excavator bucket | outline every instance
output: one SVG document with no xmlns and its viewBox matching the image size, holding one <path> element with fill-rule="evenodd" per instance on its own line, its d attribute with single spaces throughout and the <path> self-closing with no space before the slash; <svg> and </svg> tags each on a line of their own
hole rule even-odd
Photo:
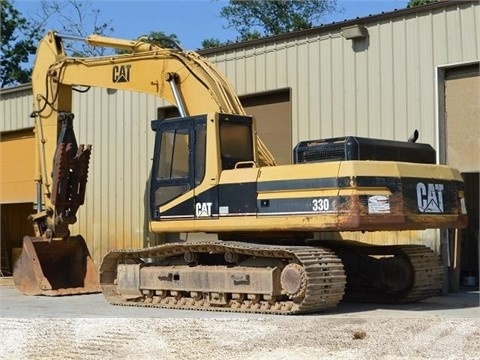
<svg viewBox="0 0 480 360">
<path fill-rule="evenodd" d="M 13 280 L 16 287 L 20 292 L 26 295 L 38 295 L 55 296 L 94 293 L 102 292 L 99 285 L 98 275 L 83 237 L 78 235 L 70 237 L 66 240 L 57 240 L 49 241 L 42 238 L 24 236 L 22 252 L 14 267 Z"/>
</svg>

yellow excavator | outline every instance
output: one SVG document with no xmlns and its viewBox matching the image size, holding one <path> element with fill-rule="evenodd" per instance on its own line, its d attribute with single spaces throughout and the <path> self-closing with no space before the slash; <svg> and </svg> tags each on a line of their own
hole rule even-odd
<svg viewBox="0 0 480 360">
<path fill-rule="evenodd" d="M 391 231 L 466 227 L 467 219 L 462 178 L 457 170 L 435 163 L 435 152 L 431 146 L 410 141 L 392 141 L 349 136 L 300 142 L 293 151 L 294 164 L 277 166 L 273 157 L 257 135 L 254 119 L 246 114 L 231 84 L 215 67 L 197 53 L 183 50 L 176 45 L 166 48 L 144 39 L 132 41 L 93 35 L 84 39 L 49 32 L 39 45 L 32 78 L 35 109 L 33 113 L 37 143 L 39 204 L 46 204 L 32 218 L 37 237 L 25 237 L 22 254 L 14 269 L 14 284 L 24 294 L 59 295 L 101 291 L 110 303 L 124 305 L 283 314 L 316 312 L 334 307 L 343 299 L 377 302 L 415 302 L 437 294 L 443 283 L 443 269 L 439 257 L 427 247 L 420 245 L 372 245 L 346 240 L 315 240 L 314 233 L 348 231 Z M 76 221 L 76 211 L 84 201 L 91 147 L 76 144 L 73 128 L 72 93 L 79 86 L 92 86 L 154 94 L 177 106 L 180 117 L 151 121 L 155 142 L 149 192 L 150 230 L 156 233 L 215 233 L 219 240 L 179 241 L 150 248 L 112 250 L 105 255 L 97 275 L 83 237 L 70 235 L 69 225 Z M 82 40 L 91 45 L 120 49 L 123 53 L 105 57 L 68 57 L 64 48 L 64 40 Z"/>
</svg>

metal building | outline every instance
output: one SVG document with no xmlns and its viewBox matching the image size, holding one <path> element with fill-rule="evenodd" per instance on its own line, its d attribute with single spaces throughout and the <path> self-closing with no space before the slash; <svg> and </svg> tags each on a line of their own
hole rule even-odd
<svg viewBox="0 0 480 360">
<path fill-rule="evenodd" d="M 465 175 L 470 226 L 462 235 L 464 272 L 478 267 L 478 235 L 478 226 L 480 153 L 478 120 L 480 116 L 479 96 L 480 92 L 479 62 L 480 58 L 480 4 L 475 1 L 448 1 L 335 23 L 308 30 L 202 51 L 203 55 L 216 64 L 234 85 L 248 113 L 256 117 L 260 135 L 280 163 L 290 163 L 292 156 L 292 148 L 300 140 L 351 135 L 388 139 L 405 140 L 417 128 L 420 133 L 420 142 L 430 143 L 436 149 L 439 162 L 459 168 Z M 78 213 L 79 220 L 71 232 L 83 234 L 97 265 L 107 249 L 155 245 L 164 239 L 148 232 L 147 192 L 151 154 L 153 150 L 153 133 L 150 129 L 150 120 L 175 115 L 175 108 L 152 96 L 126 92 L 109 93 L 103 89 L 92 89 L 87 93 L 74 95 L 75 125 L 79 142 L 93 144 L 93 149 L 86 203 Z M 29 85 L 2 90 L 0 103 L 1 159 L 0 195 L 2 219 L 2 259 L 12 260 L 11 252 L 21 246 L 21 236 L 32 232 L 26 219 L 35 201 L 32 121 L 29 117 L 33 102 Z M 373 237 L 387 243 L 422 242 L 439 251 L 442 244 L 444 253 L 449 254 L 457 247 L 446 241 L 448 234 L 442 234 L 444 242 L 439 242 L 439 231 L 423 231 L 388 234 L 340 235 L 370 242 Z"/>
</svg>

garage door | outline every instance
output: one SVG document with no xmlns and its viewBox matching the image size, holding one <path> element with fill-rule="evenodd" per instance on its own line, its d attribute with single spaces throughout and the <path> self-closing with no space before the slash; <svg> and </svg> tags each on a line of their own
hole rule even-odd
<svg viewBox="0 0 480 360">
<path fill-rule="evenodd" d="M 0 149 L 0 203 L 3 204 L 35 202 L 36 196 L 36 188 L 34 180 L 35 167 L 34 162 L 34 158 L 35 154 L 34 149 L 35 144 L 33 130 L 29 129 L 27 130 L 16 131 L 1 134 Z"/>
<path fill-rule="evenodd" d="M 461 231 L 459 252 L 460 256 L 460 266 L 453 270 L 452 276 L 455 282 L 452 288 L 457 290 L 459 277 L 472 276 L 478 279 L 478 259 L 479 202 L 480 142 L 480 104 L 479 100 L 480 86 L 479 65 L 475 64 L 470 66 L 464 66 L 446 69 L 445 74 L 444 94 L 445 98 L 445 148 L 446 164 L 461 170 L 465 183 L 465 196 L 469 220 L 468 227 Z"/>
<path fill-rule="evenodd" d="M 471 172 L 480 171 L 480 104 L 479 100 L 480 88 L 480 78 L 478 65 L 462 67 L 447 70 L 445 79 L 445 121 L 446 143 L 446 163 L 451 166 L 458 169 L 462 172 Z"/>
<path fill-rule="evenodd" d="M 289 89 L 240 97 L 242 103 L 247 114 L 254 116 L 257 123 L 257 131 L 261 138 L 275 158 L 278 164 L 288 164 L 292 163 L 292 131 L 290 91 Z"/>
</svg>

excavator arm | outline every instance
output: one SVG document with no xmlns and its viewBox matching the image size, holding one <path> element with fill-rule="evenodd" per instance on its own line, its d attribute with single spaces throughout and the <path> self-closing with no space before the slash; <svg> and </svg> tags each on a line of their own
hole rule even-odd
<svg viewBox="0 0 480 360">
<path fill-rule="evenodd" d="M 36 179 L 43 189 L 46 209 L 38 218 L 44 219 L 48 223 L 36 227 L 40 236 L 49 228 L 59 237 L 68 236 L 68 225 L 75 222 L 75 211 L 83 202 L 90 147 L 76 146 L 72 124 L 72 94 L 79 86 L 86 87 L 91 86 L 145 93 L 157 96 L 178 107 L 181 117 L 211 113 L 246 114 L 234 90 L 226 78 L 214 67 L 195 52 L 178 49 L 168 49 L 141 40 L 131 41 L 94 35 L 84 38 L 60 35 L 50 31 L 40 43 L 32 77 L 35 111 L 31 114 L 35 119 L 38 153 L 38 161 Z M 87 58 L 66 56 L 63 42 L 64 38 L 70 40 L 82 40 L 93 46 L 109 47 L 129 52 L 110 56 Z M 262 165 L 275 165 L 276 161 L 257 135 L 255 158 L 255 162 Z M 66 185 L 61 183 L 66 177 L 71 178 Z"/>
<path fill-rule="evenodd" d="M 84 202 L 91 146 L 77 145 L 73 128 L 72 99 L 73 91 L 85 91 L 91 86 L 145 93 L 160 97 L 177 107 L 182 117 L 203 114 L 226 113 L 243 116 L 245 112 L 229 81 L 214 67 L 195 52 L 185 52 L 177 46 L 170 49 L 143 40 L 131 41 L 94 35 L 84 38 L 61 35 L 49 31 L 46 36 L 40 41 L 32 75 L 32 84 L 34 99 L 34 110 L 31 114 L 35 121 L 36 153 L 37 213 L 31 216 L 36 237 L 24 237 L 22 254 L 14 269 L 14 281 L 18 289 L 25 294 L 56 295 L 99 291 L 98 277 L 84 239 L 79 235 L 71 237 L 69 226 L 76 222 L 76 212 Z M 66 56 L 64 40 L 84 41 L 93 46 L 111 47 L 123 52 L 111 56 L 87 58 Z M 275 160 L 257 135 L 257 141 L 253 144 L 254 162 L 263 165 L 276 165 Z"/>
</svg>

